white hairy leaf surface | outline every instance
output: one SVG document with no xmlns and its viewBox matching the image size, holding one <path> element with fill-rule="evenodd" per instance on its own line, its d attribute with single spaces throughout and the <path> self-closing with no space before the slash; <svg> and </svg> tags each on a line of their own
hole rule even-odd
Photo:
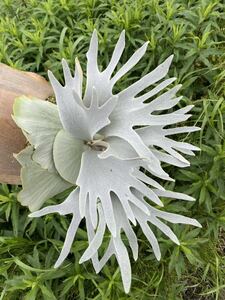
<svg viewBox="0 0 225 300">
<path fill-rule="evenodd" d="M 62 63 L 65 82 L 64 87 L 49 70 L 48 74 L 56 97 L 56 104 L 44 104 L 24 98 L 15 104 L 14 119 L 21 128 L 32 146 L 16 157 L 23 167 L 21 173 L 23 188 L 19 195 L 19 201 L 34 211 L 29 217 L 39 217 L 51 213 L 58 213 L 62 215 L 72 214 L 72 218 L 61 253 L 54 267 L 61 265 L 69 253 L 81 220 L 85 221 L 89 244 L 80 259 L 80 263 L 91 260 L 96 272 L 100 271 L 113 254 L 117 258 L 125 291 L 129 292 L 131 284 L 131 266 L 127 244 L 130 248 L 135 261 L 138 257 L 138 240 L 134 230 L 135 225 L 140 227 L 149 242 L 157 260 L 162 257 L 154 226 L 175 243 L 179 245 L 179 241 L 167 222 L 201 226 L 196 220 L 177 214 L 170 213 L 165 211 L 161 197 L 187 201 L 195 201 L 192 197 L 178 192 L 165 190 L 162 183 L 157 183 L 157 177 L 166 180 L 173 180 L 163 169 L 161 162 L 184 168 L 190 165 L 185 155 L 193 155 L 198 148 L 185 142 L 177 142 L 172 138 L 181 133 L 190 133 L 200 129 L 193 126 L 179 126 L 179 122 L 184 122 L 191 116 L 189 112 L 193 106 L 189 105 L 182 108 L 176 107 L 182 97 L 175 96 L 181 85 L 170 86 L 177 78 L 166 78 L 172 59 L 172 55 L 156 68 L 117 94 L 113 94 L 114 85 L 138 63 L 147 50 L 148 42 L 141 46 L 128 60 L 124 65 L 116 69 L 125 47 L 125 31 L 122 32 L 113 52 L 109 63 L 105 70 L 100 71 L 98 67 L 98 33 L 94 30 L 87 55 L 86 83 L 83 96 L 83 74 L 77 58 L 73 76 L 67 63 L 63 58 Z M 48 198 L 73 185 L 74 189 L 64 202 L 37 210 Z M 107 248 L 102 250 L 102 244 L 106 233 L 111 237 Z M 98 255 L 103 252 L 102 258 Z"/>
<path fill-rule="evenodd" d="M 136 224 L 135 217 L 130 207 L 130 203 L 136 203 L 138 206 L 138 201 L 131 191 L 131 187 L 139 191 L 149 198 L 154 203 L 161 206 L 163 205 L 157 195 L 141 181 L 132 175 L 134 169 L 140 165 L 137 160 L 121 160 L 111 156 L 105 159 L 98 158 L 98 152 L 96 151 L 87 150 L 83 153 L 81 165 L 80 173 L 77 179 L 77 184 L 80 188 L 80 212 L 82 216 L 84 216 L 88 197 L 89 197 L 89 210 L 93 225 L 95 228 L 97 221 L 97 199 L 101 202 L 107 225 L 112 235 L 116 236 L 116 226 L 112 203 L 112 193 L 116 194 L 125 212 L 128 219 L 134 224 Z M 87 169 L 89 169 L 87 177 Z"/>
</svg>

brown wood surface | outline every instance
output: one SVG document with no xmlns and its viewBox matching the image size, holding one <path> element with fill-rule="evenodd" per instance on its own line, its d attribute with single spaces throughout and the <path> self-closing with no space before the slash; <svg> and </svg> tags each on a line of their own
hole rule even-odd
<svg viewBox="0 0 225 300">
<path fill-rule="evenodd" d="M 18 153 L 25 147 L 26 141 L 22 132 L 15 124 L 11 117 L 14 99 L 19 96 L 24 95 L 39 98 L 43 100 L 54 94 L 50 85 L 43 77 L 34 73 L 19 71 L 4 64 L 0 63 L 0 183 L 20 184 L 20 166 L 13 156 L 13 153 Z"/>
</svg>

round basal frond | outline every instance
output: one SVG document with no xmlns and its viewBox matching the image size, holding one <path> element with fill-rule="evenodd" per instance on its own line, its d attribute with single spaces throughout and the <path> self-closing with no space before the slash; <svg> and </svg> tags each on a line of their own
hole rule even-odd
<svg viewBox="0 0 225 300">
<path fill-rule="evenodd" d="M 61 176 L 63 178 L 74 185 L 76 184 L 76 180 L 80 170 L 80 168 L 82 153 L 85 149 L 85 146 L 81 139 L 76 139 L 70 134 L 64 130 L 60 130 L 57 134 L 54 142 L 53 149 L 53 154 L 55 166 L 57 170 Z"/>
<path fill-rule="evenodd" d="M 14 156 L 19 162 L 22 166 L 21 171 L 21 178 L 23 189 L 19 192 L 18 197 L 18 201 L 23 205 L 29 207 L 30 211 L 34 211 L 40 208 L 46 200 L 58 194 L 71 187 L 70 183 L 61 178 L 57 172 L 50 172 L 46 169 L 43 169 L 39 164 L 35 162 L 32 158 L 34 151 L 32 146 L 28 146 L 18 154 Z"/>
<path fill-rule="evenodd" d="M 58 109 L 56 105 L 50 102 L 33 99 L 30 99 L 24 96 L 23 96 L 16 99 L 14 103 L 13 110 L 13 118 L 16 123 L 25 133 L 29 141 L 34 147 L 35 151 L 32 157 L 33 160 L 40 164 L 43 169 L 47 169 L 54 172 L 53 152 L 53 145 L 55 137 L 59 130 L 63 128 L 59 118 Z"/>
<path fill-rule="evenodd" d="M 89 245 L 82 255 L 80 262 L 91 259 L 96 272 L 99 272 L 111 256 L 115 255 L 120 268 L 125 291 L 129 292 L 131 281 L 131 266 L 126 244 L 122 236 L 126 237 L 135 261 L 138 255 L 138 242 L 132 226 L 139 225 L 152 247 L 155 256 L 159 260 L 161 256 L 159 245 L 151 226 L 157 227 L 175 243 L 179 244 L 177 237 L 163 220 L 173 223 L 180 223 L 201 226 L 196 220 L 179 215 L 168 213 L 156 207 L 163 206 L 160 196 L 188 201 L 194 201 L 192 197 L 184 194 L 165 190 L 151 175 L 167 180 L 174 180 L 162 169 L 161 162 L 185 168 L 190 164 L 183 155 L 193 155 L 198 148 L 187 143 L 174 141 L 170 136 L 182 133 L 189 133 L 200 129 L 196 127 L 179 127 L 177 123 L 186 121 L 190 116 L 191 105 L 171 111 L 172 108 L 178 104 L 182 97 L 175 97 L 180 85 L 169 87 L 177 78 L 166 78 L 173 56 L 169 57 L 155 69 L 115 95 L 112 91 L 116 83 L 139 62 L 146 50 L 147 43 L 137 50 L 119 70 L 115 70 L 125 47 L 125 31 L 122 32 L 116 45 L 109 63 L 105 70 L 100 71 L 97 64 L 98 50 L 97 32 L 94 30 L 87 55 L 87 77 L 84 97 L 82 93 L 83 74 L 77 59 L 74 77 L 66 61 L 62 61 L 65 83 L 63 87 L 49 70 L 49 78 L 55 93 L 57 105 L 44 104 L 24 98 L 22 102 L 16 102 L 14 110 L 14 118 L 18 125 L 22 128 L 33 148 L 29 148 L 29 155 L 22 153 L 25 158 L 17 157 L 23 167 L 22 172 L 23 189 L 20 194 L 20 201 L 34 211 L 49 197 L 70 186 L 77 186 L 63 203 L 44 208 L 31 214 L 30 217 L 37 217 L 56 212 L 62 215 L 72 214 L 72 220 L 68 230 L 63 248 L 55 266 L 59 266 L 65 259 L 70 251 L 78 227 L 83 217 L 86 223 Z M 110 242 L 102 257 L 99 259 L 98 251 L 101 247 L 106 232 L 110 234 Z"/>
</svg>

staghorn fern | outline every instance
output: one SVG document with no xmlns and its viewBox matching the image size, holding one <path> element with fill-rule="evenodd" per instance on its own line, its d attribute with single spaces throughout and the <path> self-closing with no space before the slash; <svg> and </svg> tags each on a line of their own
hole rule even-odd
<svg viewBox="0 0 225 300">
<path fill-rule="evenodd" d="M 131 281 L 131 267 L 127 249 L 121 238 L 121 233 L 124 232 L 131 248 L 134 260 L 138 259 L 138 242 L 131 224 L 139 225 L 152 247 L 155 256 L 159 260 L 161 255 L 157 239 L 149 224 L 156 226 L 175 243 L 179 244 L 177 237 L 169 227 L 162 220 L 174 223 L 182 223 L 202 227 L 196 220 L 176 214 L 166 212 L 154 206 L 164 206 L 159 196 L 191 201 L 195 199 L 184 194 L 166 190 L 150 176 L 145 175 L 144 170 L 161 179 L 172 180 L 161 166 L 161 161 L 180 167 L 186 167 L 190 164 L 181 154 L 194 155 L 193 151 L 200 149 L 189 144 L 172 140 L 169 136 L 174 134 L 197 131 L 198 127 L 166 127 L 188 119 L 191 115 L 186 113 L 193 107 L 190 105 L 170 113 L 161 113 L 175 106 L 182 98 L 174 96 L 181 86 L 176 86 L 157 97 L 158 93 L 174 82 L 175 78 L 161 80 L 167 75 L 172 59 L 172 55 L 154 70 L 124 90 L 113 96 L 112 92 L 114 84 L 133 67 L 137 64 L 146 51 L 147 43 L 137 50 L 125 64 L 113 75 L 125 46 L 125 31 L 122 32 L 113 52 L 110 63 L 104 71 L 100 72 L 97 65 L 98 45 L 97 32 L 94 30 L 87 55 L 87 81 L 84 96 L 82 96 L 82 85 L 83 77 L 81 68 L 77 59 L 75 73 L 73 77 L 65 60 L 62 61 L 65 82 L 65 86 L 61 85 L 50 71 L 48 75 L 55 93 L 57 105 L 51 103 L 23 97 L 16 99 L 14 106 L 14 120 L 23 131 L 31 145 L 15 156 L 22 166 L 21 177 L 23 188 L 17 199 L 32 211 L 29 217 L 39 217 L 51 213 L 58 213 L 62 215 L 73 214 L 72 218 L 61 253 L 54 267 L 61 265 L 69 253 L 81 220 L 85 219 L 88 236 L 89 245 L 79 261 L 81 263 L 91 259 L 96 272 L 99 272 L 111 256 L 115 255 L 120 268 L 125 292 L 129 292 Z M 70 187 L 75 188 L 63 203 L 39 209 L 47 199 Z M 110 242 L 103 256 L 99 259 L 98 252 L 107 229 L 110 233 Z M 138 97 L 141 92 L 157 82 L 156 87 Z M 148 103 L 144 102 L 154 95 L 155 99 Z"/>
</svg>

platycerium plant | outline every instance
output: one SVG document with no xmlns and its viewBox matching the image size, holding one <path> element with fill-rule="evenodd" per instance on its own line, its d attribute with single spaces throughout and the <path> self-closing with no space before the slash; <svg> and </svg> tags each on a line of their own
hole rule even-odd
<svg viewBox="0 0 225 300">
<path fill-rule="evenodd" d="M 16 100 L 14 106 L 14 120 L 23 131 L 30 145 L 16 156 L 22 167 L 21 176 L 23 188 L 17 199 L 32 211 L 29 217 L 40 217 L 50 213 L 58 213 L 62 215 L 73 214 L 63 247 L 55 266 L 60 266 L 69 253 L 78 227 L 83 218 L 86 223 L 89 245 L 79 261 L 81 263 L 91 259 L 96 272 L 100 271 L 113 254 L 116 258 L 120 268 L 125 292 L 129 292 L 131 281 L 131 267 L 128 251 L 120 235 L 125 234 L 135 260 L 138 256 L 138 242 L 132 226 L 139 225 L 151 245 L 157 261 L 161 255 L 157 239 L 151 228 L 151 224 L 157 227 L 175 243 L 179 244 L 178 238 L 163 220 L 173 223 L 183 223 L 201 227 L 196 220 L 177 214 L 167 212 L 158 207 L 164 207 L 160 196 L 190 201 L 194 201 L 192 197 L 181 193 L 165 190 L 152 176 L 167 180 L 172 180 L 162 167 L 161 162 L 181 167 L 190 166 L 182 154 L 194 155 L 193 151 L 199 149 L 187 143 L 174 141 L 170 136 L 181 133 L 197 131 L 197 127 L 167 127 L 188 120 L 192 105 L 170 112 L 166 111 L 177 105 L 181 98 L 175 96 L 181 85 L 168 89 L 157 97 L 157 94 L 174 82 L 175 78 L 165 79 L 172 60 L 172 55 L 155 69 L 125 89 L 116 94 L 112 93 L 115 83 L 137 64 L 146 51 L 147 43 L 137 50 L 119 70 L 115 71 L 125 46 L 125 31 L 122 32 L 116 45 L 109 63 L 105 70 L 100 73 L 97 62 L 98 50 L 97 32 L 94 30 L 87 55 L 87 76 L 84 96 L 82 90 L 83 74 L 77 59 L 74 77 L 71 73 L 66 61 L 62 59 L 65 85 L 61 85 L 50 71 L 48 75 L 54 91 L 57 104 L 22 97 Z M 46 200 L 70 187 L 75 187 L 63 203 L 40 208 Z M 101 259 L 98 254 L 106 231 L 110 233 L 110 242 Z M 145 89 L 154 84 L 154 87 L 145 93 Z"/>
</svg>

